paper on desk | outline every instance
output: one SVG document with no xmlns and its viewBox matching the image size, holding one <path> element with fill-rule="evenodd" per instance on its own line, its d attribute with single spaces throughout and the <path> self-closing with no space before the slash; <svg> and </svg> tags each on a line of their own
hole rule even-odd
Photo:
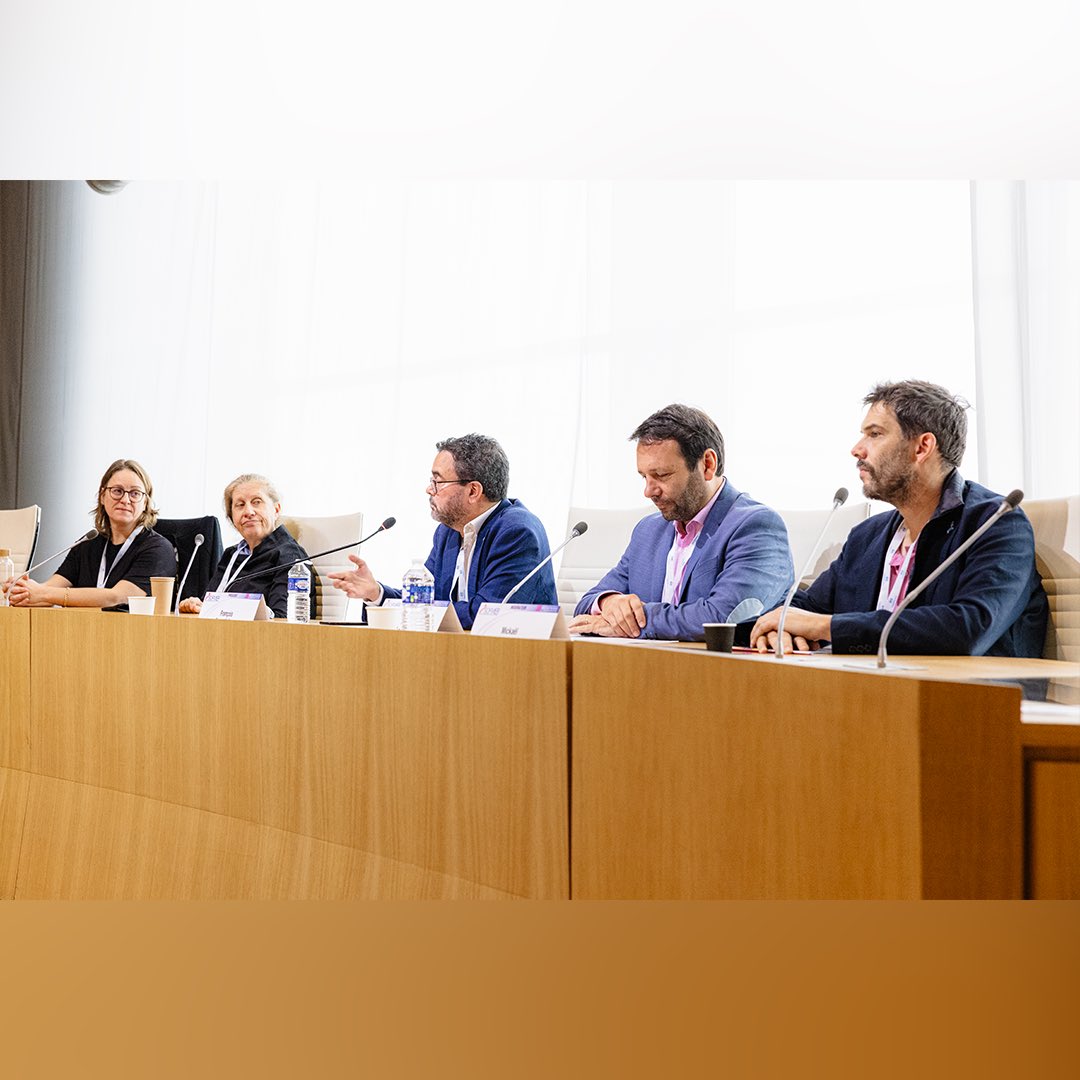
<svg viewBox="0 0 1080 1080">
<path fill-rule="evenodd" d="M 1069 705 L 1052 702 L 1023 700 L 1021 704 L 1021 721 L 1027 723 L 1046 723 L 1080 725 L 1080 705 Z"/>
</svg>

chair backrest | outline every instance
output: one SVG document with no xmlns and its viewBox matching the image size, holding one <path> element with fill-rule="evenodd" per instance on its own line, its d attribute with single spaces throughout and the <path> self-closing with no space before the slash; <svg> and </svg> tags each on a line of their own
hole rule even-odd
<svg viewBox="0 0 1080 1080">
<path fill-rule="evenodd" d="M 616 565 L 628 545 L 633 527 L 642 519 L 655 511 L 649 505 L 631 509 L 601 510 L 579 507 L 570 507 L 565 537 L 577 522 L 584 520 L 589 526 L 588 531 L 571 542 L 563 552 L 561 565 L 556 576 L 558 599 L 564 613 L 570 615 L 583 595 Z"/>
<path fill-rule="evenodd" d="M 159 518 L 153 529 L 172 543 L 177 554 L 177 585 L 183 580 L 183 594 L 178 591 L 173 601 L 177 607 L 180 601 L 189 597 L 202 598 L 208 590 L 223 551 L 220 522 L 215 515 L 181 519 Z M 204 535 L 204 542 L 199 548 L 186 579 L 184 575 L 195 548 L 195 537 L 200 534 Z"/>
<path fill-rule="evenodd" d="M 41 511 L 39 506 L 33 505 L 24 508 L 9 510 L 0 510 L 0 548 L 6 548 L 10 551 L 16 574 L 21 574 L 31 565 L 38 538 Z"/>
<path fill-rule="evenodd" d="M 822 546 L 810 572 L 800 582 L 800 586 L 807 586 L 828 567 L 838 554 L 851 528 L 871 515 L 870 503 L 863 502 L 841 507 L 835 514 L 822 541 Z M 815 541 L 830 513 L 828 509 L 812 510 L 781 511 L 780 514 L 786 525 L 794 563 L 795 573 L 799 573 L 811 553 Z"/>
<path fill-rule="evenodd" d="M 1080 660 L 1080 494 L 1065 498 L 1027 501 L 1022 505 L 1033 527 L 1035 538 L 1036 565 L 1049 601 L 1050 614 L 1043 654 L 1044 658 L 1075 662 Z"/>
<path fill-rule="evenodd" d="M 326 517 L 282 517 L 281 522 L 297 542 L 310 554 L 361 540 L 364 514 L 358 513 Z M 347 597 L 330 583 L 328 576 L 333 571 L 354 569 L 348 559 L 349 549 L 314 561 L 316 602 L 314 615 L 316 619 L 342 619 L 345 614 Z"/>
</svg>

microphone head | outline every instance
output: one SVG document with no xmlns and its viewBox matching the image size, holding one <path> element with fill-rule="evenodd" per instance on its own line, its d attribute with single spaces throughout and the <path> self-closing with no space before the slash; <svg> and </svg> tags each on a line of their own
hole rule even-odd
<svg viewBox="0 0 1080 1080">
<path fill-rule="evenodd" d="M 396 517 L 390 516 L 383 521 L 380 527 L 383 531 L 391 528 L 396 524 Z"/>
<path fill-rule="evenodd" d="M 79 542 L 85 541 L 89 541 L 95 538 L 99 535 L 99 530 L 96 528 L 90 528 Z"/>
<path fill-rule="evenodd" d="M 205 538 L 203 534 L 200 533 L 195 536 L 194 540 L 194 544 L 196 547 L 204 543 Z"/>
<path fill-rule="evenodd" d="M 1022 501 L 1024 497 L 1023 491 L 1019 489 L 1015 489 L 1005 496 L 1004 502 L 1008 505 L 1010 510 L 1015 509 Z"/>
<path fill-rule="evenodd" d="M 584 521 L 579 521 L 574 527 L 572 531 L 572 536 L 579 536 L 585 533 L 588 529 L 588 524 Z"/>
<path fill-rule="evenodd" d="M 834 508 L 844 505 L 849 497 L 849 490 L 845 487 L 839 487 L 834 495 L 833 504 L 834 502 Z"/>
</svg>

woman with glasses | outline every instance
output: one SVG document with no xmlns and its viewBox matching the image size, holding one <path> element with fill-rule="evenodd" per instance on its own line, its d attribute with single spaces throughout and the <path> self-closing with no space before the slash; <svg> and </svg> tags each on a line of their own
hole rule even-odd
<svg viewBox="0 0 1080 1080">
<path fill-rule="evenodd" d="M 97 536 L 72 548 L 56 573 L 42 584 L 23 576 L 10 585 L 9 600 L 14 606 L 110 607 L 126 602 L 128 597 L 149 595 L 152 576 L 175 576 L 177 567 L 175 553 L 171 543 L 152 529 L 158 517 L 152 499 L 152 483 L 144 468 L 134 460 L 120 459 L 108 467 L 100 483 L 94 517 Z"/>
</svg>

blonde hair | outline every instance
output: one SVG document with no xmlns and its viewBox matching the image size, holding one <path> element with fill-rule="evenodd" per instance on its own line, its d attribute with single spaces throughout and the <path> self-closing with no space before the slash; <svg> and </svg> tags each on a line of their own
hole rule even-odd
<svg viewBox="0 0 1080 1080">
<path fill-rule="evenodd" d="M 261 474 L 248 473 L 239 475 L 228 484 L 224 490 L 223 503 L 227 518 L 232 523 L 232 500 L 235 489 L 243 483 L 256 483 L 262 486 L 273 503 L 280 504 L 281 500 L 280 494 L 273 482 Z"/>
<path fill-rule="evenodd" d="M 135 525 L 151 528 L 156 524 L 158 517 L 158 510 L 153 504 L 153 487 L 149 475 L 141 464 L 131 459 L 117 459 L 106 469 L 99 486 L 97 504 L 93 512 L 95 528 L 109 539 L 111 535 L 110 521 L 104 507 L 104 493 L 114 475 L 120 471 L 127 470 L 134 472 L 139 478 L 146 492 L 146 498 L 143 510 Z"/>
</svg>

